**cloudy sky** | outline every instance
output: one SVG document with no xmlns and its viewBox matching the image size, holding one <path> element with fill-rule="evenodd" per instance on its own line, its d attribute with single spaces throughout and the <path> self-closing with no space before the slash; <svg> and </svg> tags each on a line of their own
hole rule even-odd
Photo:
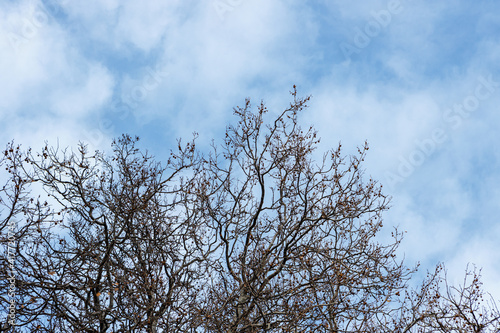
<svg viewBox="0 0 500 333">
<path fill-rule="evenodd" d="M 231 109 L 249 97 L 258 103 L 262 98 L 274 113 L 290 104 L 289 90 L 296 83 L 300 96 L 312 95 L 310 107 L 302 116 L 303 126 L 314 125 L 322 138 L 321 151 L 334 147 L 341 141 L 348 154 L 367 139 L 371 148 L 365 165 L 367 174 L 379 180 L 393 198 L 392 209 L 385 215 L 386 225 L 409 231 L 401 249 L 409 265 L 421 260 L 423 270 L 432 268 L 437 262 L 444 261 L 451 275 L 459 282 L 468 261 L 482 267 L 485 285 L 500 300 L 500 150 L 498 146 L 500 139 L 500 3 L 495 0 L 448 0 L 444 1 L 378 0 L 346 1 L 330 0 L 209 0 L 205 1 L 179 0 L 5 0 L 0 2 L 0 143 L 12 140 L 25 146 L 40 147 L 46 139 L 52 145 L 70 146 L 84 140 L 93 149 L 108 150 L 111 139 L 125 133 L 139 135 L 144 145 L 161 160 L 178 136 L 189 139 L 196 130 L 202 149 L 212 139 L 221 138 L 226 125 L 233 120 Z"/>
</svg>

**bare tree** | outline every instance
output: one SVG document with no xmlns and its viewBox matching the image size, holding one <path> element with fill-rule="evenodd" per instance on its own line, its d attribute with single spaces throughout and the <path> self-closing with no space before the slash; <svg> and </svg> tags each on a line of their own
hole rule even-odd
<svg viewBox="0 0 500 333">
<path fill-rule="evenodd" d="M 358 155 L 348 158 L 342 157 L 341 146 L 325 154 L 320 165 L 313 164 L 312 155 L 318 140 L 314 129 L 302 130 L 297 123 L 297 115 L 306 105 L 307 99 L 298 99 L 293 91 L 294 102 L 269 125 L 265 125 L 266 108 L 262 103 L 254 114 L 248 99 L 244 107 L 234 109 L 239 121 L 237 126 L 228 128 L 225 143 L 220 154 L 216 147 L 203 174 L 204 190 L 200 197 L 200 210 L 206 211 L 208 223 L 221 240 L 222 250 L 214 260 L 213 276 L 200 310 L 204 315 L 204 328 L 211 332 L 250 332 L 279 330 L 285 332 L 357 331 L 365 328 L 375 315 L 390 314 L 389 302 L 395 293 L 406 288 L 405 282 L 411 272 L 395 259 L 394 252 L 402 237 L 396 230 L 392 244 L 380 245 L 374 239 L 382 225 L 381 213 L 388 208 L 388 199 L 373 180 L 363 181 L 361 164 L 368 149 L 366 145 L 359 149 Z"/>
<path fill-rule="evenodd" d="M 26 188 L 27 180 L 22 178 L 22 152 L 20 146 L 15 146 L 12 142 L 7 145 L 5 150 L 0 157 L 0 169 L 8 171 L 1 176 L 8 176 L 1 180 L 6 182 L 0 189 L 0 244 L 1 248 L 0 257 L 0 300 L 1 308 L 6 310 L 5 316 L 0 323 L 0 332 L 12 329 L 15 318 L 15 311 L 19 304 L 23 304 L 23 299 L 16 296 L 16 277 L 17 275 L 16 254 L 19 250 L 19 245 L 16 241 L 21 235 L 25 235 L 29 231 L 30 223 L 21 223 L 24 221 L 18 221 L 20 216 L 25 210 L 26 205 L 28 201 L 28 194 Z M 44 215 L 43 209 L 39 209 L 40 215 Z"/>
<path fill-rule="evenodd" d="M 189 326 L 191 321 L 185 310 L 193 298 L 191 284 L 198 279 L 207 261 L 206 252 L 211 250 L 201 240 L 202 231 L 197 212 L 190 210 L 189 195 L 182 189 L 188 186 L 199 164 L 192 143 L 178 149 L 164 167 L 153 161 L 149 155 L 141 153 L 135 146 L 136 139 L 126 136 L 113 144 L 114 156 L 110 159 L 99 153 L 90 155 L 82 144 L 77 153 L 60 152 L 46 147 L 37 157 L 29 153 L 22 158 L 29 166 L 23 166 L 22 181 L 41 185 L 50 198 L 51 204 L 30 198 L 21 211 L 10 210 L 11 215 L 22 215 L 28 227 L 17 238 L 16 260 L 18 269 L 17 296 L 20 306 L 17 310 L 17 324 L 31 331 L 115 332 L 164 331 L 178 332 Z M 20 154 L 15 163 L 21 161 Z"/>
<path fill-rule="evenodd" d="M 420 288 L 405 291 L 405 296 L 399 307 L 399 313 L 393 317 L 393 325 L 387 325 L 387 332 L 500 332 L 500 312 L 493 297 L 483 291 L 480 279 L 480 270 L 466 268 L 463 284 L 456 286 L 449 286 L 447 279 L 447 275 L 443 264 L 439 264 L 434 272 L 427 275 Z"/>
<path fill-rule="evenodd" d="M 301 129 L 298 116 L 310 98 L 298 98 L 294 87 L 291 106 L 273 118 L 262 102 L 254 111 L 249 100 L 234 110 L 239 123 L 227 128 L 224 142 L 204 157 L 195 150 L 194 141 L 178 146 L 163 166 L 137 147 L 138 139 L 125 135 L 113 143 L 110 157 L 100 152 L 90 153 L 82 143 L 76 152 L 46 146 L 38 155 L 9 144 L 0 162 L 8 178 L 0 193 L 2 243 L 0 281 L 0 304 L 7 309 L 12 303 L 10 250 L 15 249 L 15 302 L 16 332 L 364 332 L 495 332 L 499 330 L 500 315 L 493 298 L 483 302 L 484 295 L 477 270 L 467 270 L 463 286 L 449 286 L 441 265 L 415 290 L 411 279 L 416 268 L 409 268 L 395 255 L 403 234 L 394 228 L 391 241 L 381 243 L 382 213 L 389 208 L 389 199 L 375 181 L 364 176 L 362 164 L 369 148 L 366 143 L 353 156 L 344 156 L 340 145 L 315 162 L 318 137 L 313 128 Z M 14 327 L 6 316 L 0 330 L 14 332 Z M 6 232 L 13 220 L 18 224 L 13 235 Z"/>
</svg>

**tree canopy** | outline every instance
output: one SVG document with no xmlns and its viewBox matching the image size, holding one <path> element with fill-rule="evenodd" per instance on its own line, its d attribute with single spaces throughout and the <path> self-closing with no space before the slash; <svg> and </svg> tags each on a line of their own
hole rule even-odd
<svg viewBox="0 0 500 333">
<path fill-rule="evenodd" d="M 382 244 L 378 236 L 383 227 L 382 213 L 389 208 L 390 199 L 380 184 L 364 175 L 363 161 L 369 149 L 365 142 L 354 155 L 344 156 L 340 144 L 315 161 L 319 138 L 313 127 L 302 129 L 297 116 L 307 106 L 308 98 L 299 98 L 294 86 L 290 106 L 273 117 L 262 102 L 254 108 L 247 98 L 243 106 L 233 109 L 237 122 L 227 128 L 222 143 L 213 143 L 211 151 L 201 153 L 193 140 L 184 144 L 180 139 L 164 164 L 136 146 L 139 138 L 125 135 L 113 142 L 111 155 L 96 151 L 91 153 L 82 142 L 75 151 L 45 146 L 39 154 L 9 142 L 0 160 L 6 181 L 0 191 L 0 221 L 2 248 L 0 255 L 0 302 L 4 310 L 0 331 L 15 332 L 203 332 L 497 332 L 500 328 L 500 313 L 493 299 L 482 290 L 479 270 L 466 268 L 463 284 L 454 287 L 448 284 L 442 263 L 420 283 L 414 282 L 416 267 L 409 267 L 395 255 L 404 235 L 394 228 L 391 241 Z"/>
</svg>

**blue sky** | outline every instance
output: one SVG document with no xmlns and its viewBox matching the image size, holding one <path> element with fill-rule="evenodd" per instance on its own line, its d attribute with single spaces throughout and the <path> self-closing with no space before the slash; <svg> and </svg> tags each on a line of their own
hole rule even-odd
<svg viewBox="0 0 500 333">
<path fill-rule="evenodd" d="M 379 180 L 393 197 L 392 208 L 386 215 L 386 226 L 396 225 L 409 232 L 401 248 L 408 264 L 421 260 L 423 269 L 430 269 L 439 261 L 445 261 L 450 275 L 461 281 L 466 264 L 470 261 L 482 267 L 485 286 L 500 299 L 500 225 L 498 215 L 500 200 L 500 130 L 500 3 L 496 1 L 414 1 L 410 0 L 310 1 L 211 0 L 207 1 L 173 0 L 94 0 L 80 1 L 58 0 L 12 0 L 0 2 L 0 139 L 4 144 L 13 139 L 25 146 L 39 147 L 45 142 L 73 147 L 79 141 L 86 141 L 92 149 L 108 150 L 112 139 L 124 132 L 141 136 L 144 145 L 161 160 L 178 137 L 190 139 L 193 131 L 199 132 L 199 146 L 205 149 L 212 138 L 221 139 L 226 125 L 232 121 L 232 108 L 250 97 L 256 102 L 264 100 L 271 111 L 277 113 L 290 103 L 289 91 L 294 83 L 302 96 L 312 95 L 310 107 L 302 116 L 303 126 L 314 125 L 322 138 L 320 150 L 324 151 L 342 142 L 348 154 L 367 139 L 371 147 L 366 162 L 367 174 Z"/>
</svg>

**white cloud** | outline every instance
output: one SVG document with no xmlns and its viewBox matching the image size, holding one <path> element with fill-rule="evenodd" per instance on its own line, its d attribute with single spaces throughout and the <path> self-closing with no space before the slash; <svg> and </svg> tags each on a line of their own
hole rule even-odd
<svg viewBox="0 0 500 333">
<path fill-rule="evenodd" d="M 28 145 L 38 145 L 46 139 L 53 141 L 58 137 L 69 143 L 74 143 L 81 139 L 82 119 L 90 115 L 105 104 L 111 96 L 114 80 L 107 70 L 97 63 L 85 59 L 73 45 L 69 37 L 38 1 L 23 1 L 18 4 L 0 8 L 0 17 L 6 18 L 0 26 L 0 45 L 5 51 L 0 59 L 0 117 L 11 125 L 2 132 L 1 139 L 5 142 L 14 138 Z M 25 26 L 30 24 L 36 29 L 28 34 Z"/>
<path fill-rule="evenodd" d="M 244 2 L 225 14 L 222 21 L 211 3 L 207 3 L 204 7 L 194 11 L 192 16 L 176 29 L 168 31 L 164 39 L 164 55 L 159 65 L 169 72 L 169 77 L 154 91 L 137 111 L 139 118 L 145 121 L 158 118 L 174 123 L 178 134 L 185 136 L 195 130 L 199 131 L 210 130 L 209 125 L 224 126 L 235 105 L 242 102 L 245 97 L 265 98 L 265 94 L 271 96 L 278 88 L 280 92 L 297 82 L 299 69 L 306 65 L 308 60 L 302 53 L 303 41 L 308 45 L 310 41 L 297 39 L 297 34 L 313 39 L 315 31 L 314 25 L 309 25 L 306 30 L 296 24 L 298 14 L 280 2 Z"/>
<path fill-rule="evenodd" d="M 127 44 L 131 44 L 144 51 L 148 52 L 159 44 L 168 28 L 179 23 L 180 17 L 179 7 L 191 5 L 194 7 L 194 3 L 176 0 L 170 1 L 149 1 L 145 2 L 108 0 L 107 1 L 93 0 L 83 2 L 69 1 L 65 3 L 65 9 L 70 16 L 72 20 L 81 22 L 94 40 L 101 41 L 107 43 L 114 48 L 121 49 L 127 47 Z"/>
<path fill-rule="evenodd" d="M 83 115 L 87 115 L 110 100 L 114 81 L 107 70 L 98 64 L 91 64 L 85 73 L 80 73 L 82 77 L 80 82 L 76 82 L 70 87 L 64 86 L 60 86 L 51 93 L 51 101 L 55 112 L 58 116 L 65 115 L 69 115 L 76 118 Z"/>
</svg>

